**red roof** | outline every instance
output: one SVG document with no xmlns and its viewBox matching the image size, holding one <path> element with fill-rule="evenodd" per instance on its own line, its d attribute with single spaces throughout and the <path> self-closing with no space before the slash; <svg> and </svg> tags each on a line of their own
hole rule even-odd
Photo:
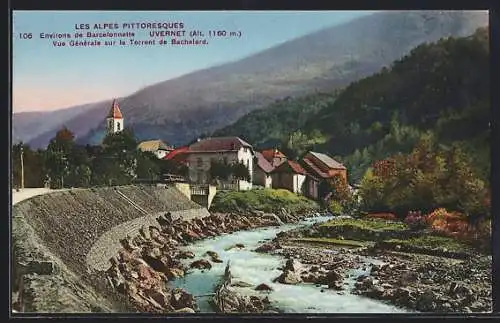
<svg viewBox="0 0 500 323">
<path fill-rule="evenodd" d="M 112 106 L 109 113 L 108 114 L 107 118 L 122 119 L 123 117 L 121 112 L 119 106 L 118 102 L 115 100 L 113 100 Z"/>
<path fill-rule="evenodd" d="M 328 155 L 320 153 L 310 151 L 309 154 L 313 156 L 327 167 L 331 169 L 346 169 L 346 167 L 337 161 L 328 156 Z"/>
<path fill-rule="evenodd" d="M 307 173 L 302 167 L 300 164 L 294 161 L 293 161 L 288 160 L 284 162 L 279 166 L 272 171 L 275 172 L 283 172 L 290 171 L 296 174 L 307 175 Z"/>
<path fill-rule="evenodd" d="M 257 159 L 257 166 L 261 168 L 265 173 L 270 173 L 274 168 L 264 156 L 260 152 L 256 152 L 255 154 Z"/>
<path fill-rule="evenodd" d="M 286 155 L 285 155 L 277 149 L 265 149 L 267 150 L 263 150 L 261 153 L 264 157 L 266 159 L 270 162 L 272 163 L 274 158 L 287 158 Z"/>
<path fill-rule="evenodd" d="M 243 147 L 252 148 L 252 146 L 248 143 L 238 137 L 216 137 L 210 138 L 203 139 L 189 146 L 189 152 L 209 152 L 232 151 L 236 151 Z"/>
<path fill-rule="evenodd" d="M 319 169 L 311 160 L 307 158 L 303 158 L 303 161 L 312 172 L 316 175 L 322 178 L 329 178 L 330 176 L 326 173 Z"/>
<path fill-rule="evenodd" d="M 173 150 L 166 155 L 163 159 L 168 160 L 178 159 L 177 160 L 183 159 L 187 157 L 187 154 L 185 154 L 189 151 L 189 147 L 185 146 L 186 147 L 181 147 Z"/>
</svg>

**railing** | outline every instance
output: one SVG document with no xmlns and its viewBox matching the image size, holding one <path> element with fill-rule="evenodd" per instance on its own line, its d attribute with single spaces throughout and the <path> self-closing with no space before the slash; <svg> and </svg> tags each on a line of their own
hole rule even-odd
<svg viewBox="0 0 500 323">
<path fill-rule="evenodd" d="M 217 189 L 220 190 L 238 190 L 238 184 L 234 183 L 220 183 L 217 185 Z"/>
<path fill-rule="evenodd" d="M 208 185 L 194 185 L 192 184 L 190 185 L 191 195 L 208 195 L 209 193 L 209 189 Z"/>
</svg>

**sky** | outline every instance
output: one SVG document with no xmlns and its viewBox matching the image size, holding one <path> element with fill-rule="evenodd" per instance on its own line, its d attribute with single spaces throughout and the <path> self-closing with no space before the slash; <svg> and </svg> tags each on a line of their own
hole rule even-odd
<svg viewBox="0 0 500 323">
<path fill-rule="evenodd" d="M 13 112 L 54 110 L 131 94 L 149 85 L 180 76 L 201 69 L 240 59 L 292 39 L 372 13 L 367 11 L 226 11 L 175 12 L 117 11 L 14 11 L 12 19 L 12 70 Z M 72 38 L 76 30 L 75 25 L 90 24 L 93 29 L 94 24 L 117 23 L 121 25 L 130 22 L 182 22 L 187 33 L 192 30 L 200 30 L 207 35 L 210 30 L 240 31 L 242 37 L 207 38 L 208 45 L 194 46 L 190 45 L 176 46 L 143 46 L 57 47 L 53 45 L 53 39 L 40 39 L 40 33 L 69 33 Z M 148 40 L 150 29 L 134 30 L 137 40 Z M 32 39 L 22 39 L 21 34 L 32 34 Z M 60 39 L 69 45 L 69 39 Z M 111 32 L 124 32 L 122 28 Z M 120 39 L 129 42 L 129 37 Z"/>
</svg>

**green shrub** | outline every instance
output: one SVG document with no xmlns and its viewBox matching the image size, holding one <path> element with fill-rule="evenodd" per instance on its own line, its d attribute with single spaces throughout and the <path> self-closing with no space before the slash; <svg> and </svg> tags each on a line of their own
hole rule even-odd
<svg viewBox="0 0 500 323">
<path fill-rule="evenodd" d="M 216 212 L 233 212 L 257 210 L 265 212 L 270 212 L 275 213 L 279 211 L 283 208 L 291 212 L 296 212 L 318 210 L 319 206 L 316 202 L 307 198 L 283 189 L 267 189 L 243 191 L 237 191 L 217 192 L 215 196 L 210 210 Z"/>
<path fill-rule="evenodd" d="M 341 203 L 340 202 L 335 200 L 331 200 L 328 205 L 328 209 L 331 214 L 334 215 L 341 215 L 343 212 L 343 208 Z"/>
</svg>

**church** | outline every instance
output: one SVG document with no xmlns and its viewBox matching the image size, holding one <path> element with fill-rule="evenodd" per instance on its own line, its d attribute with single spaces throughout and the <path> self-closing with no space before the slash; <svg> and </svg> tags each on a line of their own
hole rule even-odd
<svg viewBox="0 0 500 323">
<path fill-rule="evenodd" d="M 112 106 L 108 114 L 106 119 L 107 123 L 106 132 L 108 134 L 112 134 L 117 133 L 123 130 L 124 128 L 124 119 L 119 107 L 119 105 L 116 99 L 114 99 L 112 105 Z"/>
</svg>

